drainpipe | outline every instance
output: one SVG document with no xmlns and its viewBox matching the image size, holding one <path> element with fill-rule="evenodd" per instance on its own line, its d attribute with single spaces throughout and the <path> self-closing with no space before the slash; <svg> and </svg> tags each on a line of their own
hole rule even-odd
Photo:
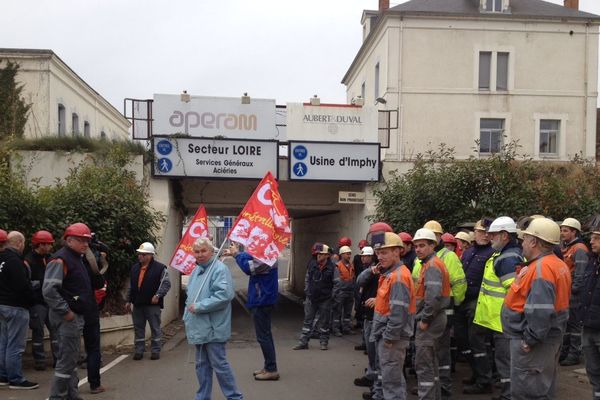
<svg viewBox="0 0 600 400">
<path fill-rule="evenodd" d="M 403 130 L 403 106 L 402 99 L 403 81 L 402 77 L 403 73 L 403 67 L 402 63 L 403 57 L 404 25 L 403 17 L 401 17 L 400 22 L 400 35 L 399 54 L 398 67 L 399 65 L 398 84 L 397 83 L 398 91 L 398 100 L 399 116 L 400 120 L 398 125 L 399 131 L 397 147 L 398 161 L 404 161 Z"/>
<path fill-rule="evenodd" d="M 588 112 L 587 108 L 588 106 L 588 88 L 589 86 L 588 77 L 589 47 L 589 23 L 586 23 L 585 34 L 585 46 L 584 69 L 584 107 L 583 130 L 583 137 L 586 159 L 589 153 L 587 140 L 588 138 L 587 126 Z M 579 0 L 573 0 L 576 2 Z"/>
</svg>

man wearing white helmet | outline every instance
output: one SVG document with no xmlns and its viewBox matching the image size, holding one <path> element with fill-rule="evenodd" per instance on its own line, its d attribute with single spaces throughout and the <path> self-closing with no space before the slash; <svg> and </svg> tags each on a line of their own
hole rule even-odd
<svg viewBox="0 0 600 400">
<path fill-rule="evenodd" d="M 501 387 L 500 399 L 510 399 L 511 394 L 510 389 L 511 382 L 510 369 L 509 344 L 508 339 L 503 333 L 501 318 L 501 311 L 504 298 L 515 278 L 516 267 L 523 261 L 520 248 L 517 242 L 517 227 L 515 221 L 508 216 L 496 218 L 486 230 L 492 246 L 495 251 L 485 264 L 482 282 L 469 339 L 471 345 L 475 383 L 464 388 L 463 393 L 468 394 L 474 394 L 491 393 L 493 389 L 492 368 L 492 361 L 488 355 L 486 343 L 489 338 L 493 338 L 495 349 L 495 362 L 500 379 Z"/>
<path fill-rule="evenodd" d="M 523 253 L 528 262 L 519 272 L 506 296 L 502 309 L 502 326 L 504 331 L 510 338 L 511 375 L 511 396 L 512 400 L 547 399 L 556 399 L 557 373 L 557 361 L 569 313 L 569 300 L 571 289 L 571 276 L 567 265 L 553 253 L 553 247 L 560 242 L 560 229 L 557 223 L 547 218 L 537 218 L 532 221 L 524 232 Z"/>
<path fill-rule="evenodd" d="M 572 366 L 580 363 L 582 350 L 581 345 L 582 326 L 581 322 L 580 303 L 580 297 L 585 285 L 584 278 L 586 267 L 588 263 L 589 251 L 581 238 L 581 225 L 579 221 L 573 218 L 566 218 L 560 225 L 560 235 L 562 246 L 562 251 L 563 259 L 571 271 L 572 284 L 569 311 L 569 317 L 559 360 L 561 366 Z"/>
<path fill-rule="evenodd" d="M 351 326 L 351 314 L 354 303 L 354 297 L 355 273 L 354 267 L 351 261 L 351 248 L 348 246 L 342 246 L 339 250 L 339 260 L 336 265 L 334 272 L 333 303 L 332 330 L 334 335 L 340 337 L 344 334 L 348 334 L 352 333 Z"/>
<path fill-rule="evenodd" d="M 434 232 L 426 228 L 420 228 L 413 238 L 413 245 L 421 266 L 415 289 L 417 326 L 415 335 L 416 359 L 415 367 L 418 381 L 418 399 L 441 399 L 441 387 L 439 377 L 439 371 L 438 358 L 436 352 L 439 342 L 445 331 L 447 320 L 445 310 L 450 304 L 451 289 L 449 273 L 444 263 L 436 254 L 435 250 L 438 240 Z"/>
<path fill-rule="evenodd" d="M 128 312 L 132 312 L 135 339 L 133 360 L 142 360 L 145 347 L 145 327 L 148 322 L 151 332 L 151 360 L 158 360 L 160 356 L 161 344 L 161 311 L 163 307 L 163 300 L 171 286 L 168 275 L 167 267 L 154 259 L 155 249 L 151 243 L 144 241 L 137 250 L 138 256 L 138 262 L 132 266 L 130 285 L 128 289 L 126 308 Z"/>
</svg>

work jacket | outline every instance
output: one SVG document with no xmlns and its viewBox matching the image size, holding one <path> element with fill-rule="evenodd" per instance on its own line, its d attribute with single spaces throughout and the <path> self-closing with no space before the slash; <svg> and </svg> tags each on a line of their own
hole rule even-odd
<svg viewBox="0 0 600 400">
<path fill-rule="evenodd" d="M 332 299 L 333 283 L 335 266 L 330 259 L 326 260 L 325 264 L 321 265 L 318 263 L 316 259 L 311 259 L 308 265 L 305 280 L 305 294 L 310 301 L 314 303 L 320 303 Z"/>
<path fill-rule="evenodd" d="M 600 331 L 600 281 L 599 277 L 600 271 L 600 259 L 597 255 L 593 254 L 589 259 L 585 272 L 584 281 L 586 285 L 581 294 L 581 308 L 583 319 L 583 327 L 595 330 Z"/>
<path fill-rule="evenodd" d="M 465 301 L 475 300 L 478 298 L 481 286 L 484 271 L 487 260 L 491 257 L 495 250 L 489 245 L 481 245 L 475 244 L 465 251 L 462 256 L 461 260 L 467 283 L 467 288 L 465 296 Z"/>
<path fill-rule="evenodd" d="M 502 332 L 501 311 L 505 296 L 516 276 L 515 272 L 517 267 L 523 260 L 522 251 L 516 242 L 509 242 L 502 250 L 494 253 L 486 262 L 480 291 L 478 297 L 474 319 L 474 323 L 498 332 Z"/>
<path fill-rule="evenodd" d="M 191 274 L 187 290 L 187 299 L 183 319 L 185 326 L 187 339 L 190 344 L 219 343 L 227 342 L 231 335 L 231 301 L 234 297 L 233 283 L 231 274 L 227 266 L 213 257 L 205 264 L 198 265 Z M 196 311 L 192 314 L 187 308 L 193 303 Z"/>
<path fill-rule="evenodd" d="M 401 264 L 398 264 L 393 266 L 379 276 L 379 280 L 376 298 L 371 335 L 371 340 L 376 341 L 382 338 L 386 340 L 392 341 L 404 339 L 408 340 L 413 335 L 414 325 L 414 318 L 416 310 L 416 300 L 413 281 L 410 272 L 407 267 Z M 370 270 L 366 273 L 371 274 Z"/>
<path fill-rule="evenodd" d="M 451 290 L 451 301 L 449 307 L 453 305 L 459 305 L 463 302 L 467 288 L 467 284 L 462 264 L 455 252 L 449 250 L 443 246 L 442 242 L 435 248 L 437 257 L 442 261 L 446 268 L 449 275 Z M 414 266 L 412 270 L 412 275 L 413 279 L 416 283 L 420 275 L 422 264 L 421 260 L 417 258 L 414 262 Z M 448 315 L 452 312 L 449 310 Z"/>
<path fill-rule="evenodd" d="M 561 343 L 569 315 L 569 300 L 571 288 L 571 277 L 567 265 L 554 254 L 548 253 L 528 261 L 527 265 L 520 270 L 517 277 L 512 284 L 505 299 L 502 309 L 502 324 L 504 332 L 512 338 L 522 339 L 528 346 L 533 346 L 539 343 Z"/>
<path fill-rule="evenodd" d="M 347 264 L 340 260 L 336 265 L 334 272 L 334 293 L 343 292 L 354 292 L 355 275 L 353 263 L 350 262 Z"/>
<path fill-rule="evenodd" d="M 450 297 L 451 293 L 449 273 L 444 264 L 435 254 L 432 254 L 421 261 L 421 268 L 419 268 L 419 276 L 416 287 L 416 319 L 428 324 L 433 320 L 451 304 Z"/>
<path fill-rule="evenodd" d="M 572 283 L 570 303 L 571 309 L 579 307 L 580 303 L 580 295 L 585 285 L 584 276 L 589 257 L 589 251 L 587 247 L 580 238 L 577 238 L 566 245 L 562 250 L 563 260 L 567 265 L 571 273 Z"/>
</svg>

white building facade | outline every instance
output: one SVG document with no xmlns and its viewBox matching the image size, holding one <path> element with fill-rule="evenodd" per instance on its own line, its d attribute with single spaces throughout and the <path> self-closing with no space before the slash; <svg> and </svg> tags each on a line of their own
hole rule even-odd
<svg viewBox="0 0 600 400">
<path fill-rule="evenodd" d="M 51 50 L 19 49 L 0 49 L 0 68 L 4 68 L 6 59 L 20 65 L 16 80 L 24 87 L 22 96 L 27 103 L 32 103 L 24 134 L 25 138 L 37 138 L 47 136 L 57 136 L 78 135 L 95 138 L 118 139 L 128 139 L 129 121 L 114 107 L 80 77 Z"/>
<path fill-rule="evenodd" d="M 596 157 L 596 112 L 598 77 L 598 36 L 599 16 L 537 0 L 413 0 L 389 9 L 380 1 L 380 11 L 365 11 L 362 18 L 364 38 L 363 44 L 342 81 L 347 86 L 347 96 L 349 103 L 361 96 L 366 104 L 378 104 L 380 110 L 397 110 L 398 119 L 397 128 L 390 131 L 389 148 L 385 149 L 385 172 L 395 168 L 404 171 L 409 168 L 416 155 L 437 148 L 442 142 L 454 148 L 456 159 L 464 159 L 474 155 L 482 157 L 501 150 L 503 145 L 516 140 L 522 146 L 518 153 L 531 155 L 534 159 L 564 161 L 579 155 L 591 160 Z"/>
</svg>

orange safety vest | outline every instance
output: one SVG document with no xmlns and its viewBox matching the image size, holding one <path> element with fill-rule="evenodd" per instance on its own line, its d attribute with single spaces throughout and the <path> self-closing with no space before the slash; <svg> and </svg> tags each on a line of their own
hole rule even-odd
<svg viewBox="0 0 600 400">
<path fill-rule="evenodd" d="M 416 299 L 421 300 L 425 298 L 425 279 L 426 271 L 430 268 L 436 268 L 440 270 L 442 275 L 442 296 L 449 297 L 451 291 L 449 273 L 445 265 L 441 259 L 434 254 L 432 258 L 423 265 L 420 271 L 418 281 L 417 280 Z"/>
<path fill-rule="evenodd" d="M 347 265 L 342 261 L 339 261 L 337 265 L 340 275 L 340 279 L 343 281 L 353 281 L 355 276 L 354 269 L 354 268 L 351 262 Z"/>
<path fill-rule="evenodd" d="M 398 282 L 408 288 L 410 295 L 409 313 L 414 314 L 416 313 L 416 301 L 413 280 L 409 269 L 405 265 L 400 265 L 396 270 L 389 274 L 380 276 L 379 279 L 374 312 L 383 316 L 389 316 L 391 311 L 390 302 L 390 297 L 393 286 Z"/>
<path fill-rule="evenodd" d="M 589 251 L 585 244 L 579 242 L 573 245 L 568 247 L 561 250 L 563 255 L 564 262 L 566 263 L 569 268 L 570 272 L 573 273 L 575 268 L 575 264 L 573 258 L 574 254 L 579 250 L 584 250 L 588 255 Z"/>
<path fill-rule="evenodd" d="M 554 309 L 557 313 L 569 309 L 569 301 L 571 289 L 571 275 L 567 265 L 554 254 L 549 254 L 533 261 L 528 264 L 528 269 L 524 272 L 520 272 L 511 286 L 505 298 L 504 305 L 512 311 L 516 313 L 522 314 L 534 280 L 538 278 L 538 263 L 541 263 L 539 270 L 541 274 L 540 278 L 552 283 L 555 289 Z"/>
</svg>

